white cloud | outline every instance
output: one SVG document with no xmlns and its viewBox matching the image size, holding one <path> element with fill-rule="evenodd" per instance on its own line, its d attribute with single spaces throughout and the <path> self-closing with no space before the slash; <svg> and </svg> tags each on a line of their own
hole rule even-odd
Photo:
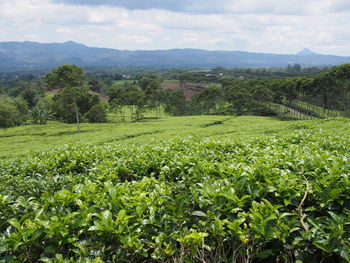
<svg viewBox="0 0 350 263">
<path fill-rule="evenodd" d="M 207 0 L 146 0 L 96 0 L 53 0 L 54 2 L 59 3 L 73 4 L 77 5 L 94 6 L 112 5 L 113 6 L 122 7 L 131 10 L 143 10 L 158 9 L 167 10 L 173 12 L 179 12 L 193 14 L 215 14 L 232 13 L 239 14 L 237 13 L 268 14 L 274 13 L 283 14 L 302 14 L 309 10 L 311 7 L 319 2 L 323 2 L 327 0 L 320 1 L 316 0 L 292 0 L 294 1 L 286 0 L 223 0 L 219 1 Z M 348 0 L 332 0 L 336 2 L 344 3 Z"/>
<path fill-rule="evenodd" d="M 338 13 L 349 13 L 350 11 L 350 2 L 347 0 L 329 0 L 329 7 L 332 12 Z"/>
<path fill-rule="evenodd" d="M 208 43 L 212 45 L 217 46 L 225 44 L 227 42 L 226 38 L 220 37 L 216 37 L 218 38 L 211 38 L 207 40 Z"/>
<path fill-rule="evenodd" d="M 60 27 L 56 29 L 55 32 L 65 34 L 70 34 L 74 32 L 71 28 L 67 27 Z"/>
<path fill-rule="evenodd" d="M 137 35 L 123 34 L 119 34 L 121 35 L 116 35 L 115 38 L 117 40 L 122 41 L 126 43 L 132 42 L 143 43 L 151 43 L 152 41 L 152 39 L 148 37 L 141 35 Z"/>
<path fill-rule="evenodd" d="M 318 52 L 345 55 L 350 55 L 350 22 L 346 11 L 339 12 L 339 6 L 350 11 L 350 6 L 346 1 L 340 0 L 293 0 L 242 0 L 204 1 L 198 6 L 198 1 L 186 1 L 186 8 L 190 11 L 176 12 L 162 9 L 132 10 L 116 6 L 100 5 L 96 6 L 82 5 L 71 5 L 51 0 L 0 0 L 0 41 L 16 40 L 21 41 L 28 40 L 44 42 L 61 42 L 72 40 L 91 46 L 106 47 L 121 49 L 149 49 L 192 48 L 235 50 L 243 50 L 255 52 L 276 53 L 293 53 L 305 47 L 310 48 Z M 207 12 L 211 7 L 213 12 Z M 174 10 L 178 7 L 172 6 Z"/>
<path fill-rule="evenodd" d="M 199 40 L 199 38 L 197 34 L 193 33 L 187 33 L 183 34 L 180 40 L 180 43 L 185 45 L 190 44 L 194 44 L 198 42 Z"/>
</svg>

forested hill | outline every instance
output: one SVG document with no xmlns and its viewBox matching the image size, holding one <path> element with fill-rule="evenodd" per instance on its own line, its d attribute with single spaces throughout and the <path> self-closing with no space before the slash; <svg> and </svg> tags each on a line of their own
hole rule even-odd
<svg viewBox="0 0 350 263">
<path fill-rule="evenodd" d="M 4 71 L 30 69 L 49 69 L 61 64 L 74 64 L 85 67 L 132 66 L 142 66 L 182 68 L 186 67 L 207 68 L 220 66 L 229 67 L 281 67 L 290 64 L 299 64 L 306 66 L 339 65 L 338 64 L 350 63 L 350 57 L 345 57 L 317 54 L 308 50 L 300 52 L 294 55 L 272 54 L 255 53 L 236 51 L 211 51 L 195 49 L 177 49 L 167 50 L 137 51 L 126 51 L 111 49 L 90 47 L 70 41 L 63 43 L 50 43 L 46 44 L 33 42 L 0 42 L 0 71 Z"/>
</svg>

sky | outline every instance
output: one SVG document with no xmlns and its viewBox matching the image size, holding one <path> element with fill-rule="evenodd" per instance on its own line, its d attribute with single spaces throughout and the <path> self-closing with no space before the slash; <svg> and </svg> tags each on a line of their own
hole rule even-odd
<svg viewBox="0 0 350 263">
<path fill-rule="evenodd" d="M 125 50 L 143 50 L 185 48 L 195 48 L 211 50 L 235 50 L 264 53 L 293 54 L 307 47 L 317 53 L 350 56 L 350 0 L 344 0 L 0 0 L 0 41 L 31 41 L 47 43 L 73 41 L 95 47 L 104 47 Z"/>
</svg>

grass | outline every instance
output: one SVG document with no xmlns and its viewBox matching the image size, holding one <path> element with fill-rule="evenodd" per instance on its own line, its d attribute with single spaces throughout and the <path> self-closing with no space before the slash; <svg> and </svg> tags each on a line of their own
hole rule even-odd
<svg viewBox="0 0 350 263">
<path fill-rule="evenodd" d="M 123 114 L 119 113 L 109 113 L 108 117 L 108 121 L 111 122 L 132 122 L 134 121 L 135 109 L 133 106 L 123 106 Z M 142 115 L 146 119 L 163 118 L 168 116 L 168 114 L 164 111 L 162 107 L 160 107 L 158 113 L 158 117 L 155 109 L 146 108 Z M 124 117 L 124 121 L 122 121 L 122 114 Z"/>
<path fill-rule="evenodd" d="M 308 111 L 315 114 L 317 116 L 322 117 L 320 118 L 338 117 L 342 116 L 345 114 L 341 111 L 333 110 L 329 110 L 322 107 L 313 105 L 303 101 L 297 100 L 292 103 L 297 107 L 306 111 Z"/>
<path fill-rule="evenodd" d="M 81 133 L 76 133 L 76 124 L 66 124 L 52 121 L 47 124 L 42 126 L 36 125 L 28 125 L 0 130 L 0 159 L 23 156 L 48 150 L 61 147 L 67 144 L 73 144 L 78 143 L 92 145 L 114 142 L 119 142 L 146 143 L 150 141 L 157 141 L 177 137 L 200 136 L 221 138 L 226 137 L 267 134 L 280 132 L 296 125 L 300 125 L 308 123 L 307 121 L 293 121 L 285 122 L 273 118 L 263 117 L 244 116 L 240 117 L 220 116 L 212 115 L 208 116 L 166 117 L 159 119 L 148 119 L 134 123 L 111 123 L 97 124 L 85 123 L 81 124 Z"/>
<path fill-rule="evenodd" d="M 163 80 L 163 83 L 177 83 L 180 81 L 178 80 Z"/>
<path fill-rule="evenodd" d="M 344 117 L 345 113 L 341 111 L 324 109 L 323 107 L 313 105 L 303 101 L 297 100 L 292 101 L 294 102 L 283 104 L 269 103 L 265 105 L 279 116 L 291 119 L 304 119 L 325 118 L 331 118 Z"/>
<path fill-rule="evenodd" d="M 327 120 L 299 121 L 282 121 L 274 118 L 264 117 L 244 116 L 238 117 L 209 115 L 211 116 L 164 117 L 159 119 L 148 119 L 134 123 L 109 123 L 97 124 L 85 123 L 81 124 L 81 133 L 76 133 L 76 124 L 66 124 L 52 121 L 45 125 L 28 125 L 0 130 L 0 159 L 5 159 L 24 156 L 49 150 L 61 147 L 67 144 L 72 144 L 97 145 L 116 142 L 121 143 L 133 143 L 140 144 L 169 139 L 176 137 L 182 138 L 191 136 L 198 137 L 213 137 L 218 139 L 225 138 L 252 136 L 258 136 L 266 134 L 272 134 L 288 132 L 295 129 L 309 129 L 327 126 L 337 127 L 344 129 L 350 126 L 350 121 L 343 119 L 335 120 L 327 123 Z"/>
<path fill-rule="evenodd" d="M 135 80 L 114 80 L 113 83 L 114 86 L 120 86 L 126 83 L 128 84 L 132 84 L 132 83 L 137 81 Z"/>
</svg>

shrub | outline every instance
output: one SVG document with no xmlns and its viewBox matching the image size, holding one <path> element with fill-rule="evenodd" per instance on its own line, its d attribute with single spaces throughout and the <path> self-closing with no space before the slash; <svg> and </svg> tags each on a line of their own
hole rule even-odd
<svg viewBox="0 0 350 263">
<path fill-rule="evenodd" d="M 107 122 L 107 117 L 106 106 L 102 103 L 100 103 L 95 105 L 86 113 L 86 117 L 89 122 L 94 123 L 102 123 Z"/>
<path fill-rule="evenodd" d="M 21 118 L 21 114 L 16 106 L 12 104 L 3 102 L 4 101 L 0 101 L 0 127 L 2 128 L 6 128 L 15 126 L 20 124 L 22 121 L 23 115 Z"/>
</svg>

